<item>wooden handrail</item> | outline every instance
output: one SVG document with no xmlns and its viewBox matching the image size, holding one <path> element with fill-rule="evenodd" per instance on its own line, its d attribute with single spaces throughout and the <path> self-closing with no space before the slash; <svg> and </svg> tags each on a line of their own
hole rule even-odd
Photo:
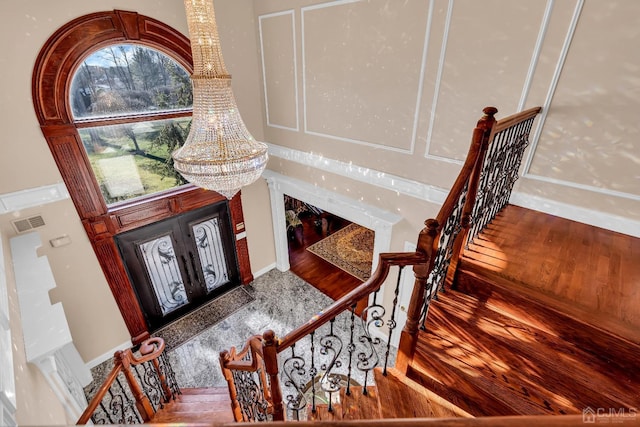
<svg viewBox="0 0 640 427">
<path fill-rule="evenodd" d="M 311 318 L 307 323 L 299 327 L 279 340 L 277 347 L 277 352 L 280 353 L 311 332 L 328 322 L 342 312 L 348 310 L 363 298 L 376 291 L 380 288 L 387 276 L 391 266 L 405 266 L 426 263 L 428 258 L 422 252 L 406 252 L 404 253 L 380 253 L 378 266 L 370 278 L 365 282 L 335 302 L 327 308 Z"/>
<path fill-rule="evenodd" d="M 537 115 L 542 111 L 542 107 L 535 107 L 516 113 L 504 118 L 497 121 L 493 127 L 489 140 L 493 140 L 494 135 L 516 124 L 526 120 Z"/>
<path fill-rule="evenodd" d="M 170 398 L 172 394 L 171 389 L 167 383 L 165 375 L 161 371 L 158 359 L 163 353 L 165 347 L 165 343 L 163 339 L 158 337 L 153 337 L 144 341 L 139 347 L 140 357 L 135 356 L 131 349 L 114 352 L 114 366 L 105 380 L 77 422 L 78 425 L 85 424 L 89 421 L 120 373 L 123 373 L 133 396 L 134 396 L 136 408 L 144 422 L 149 421 L 153 416 L 155 411 L 149 399 L 138 382 L 135 379 L 130 369 L 131 366 L 139 365 L 151 361 L 158 375 L 163 392 L 166 399 Z"/>
<path fill-rule="evenodd" d="M 91 418 L 94 412 L 119 374 L 123 368 L 121 364 L 116 363 L 97 392 L 79 419 L 76 423 L 78 425 L 83 425 L 87 423 Z M 119 353 L 118 351 L 116 355 Z"/>
<path fill-rule="evenodd" d="M 312 422 L 314 421 L 296 422 L 296 426 L 333 427 L 343 426 L 347 425 L 353 427 L 420 427 L 424 426 L 451 427 L 518 427 L 522 426 L 541 427 L 576 427 L 585 425 L 585 418 L 581 415 L 532 415 L 528 416 L 507 416 L 464 418 L 420 418 L 386 419 L 350 420 Z M 616 419 L 623 427 L 635 427 L 640 426 L 640 416 L 634 414 L 624 418 Z M 292 423 L 275 421 L 268 425 L 275 427 L 289 427 Z M 251 426 L 247 423 L 237 423 L 232 426 Z M 608 418 L 602 418 L 602 422 L 608 422 Z"/>
<path fill-rule="evenodd" d="M 248 339 L 245 345 L 241 351 L 237 352 L 235 347 L 231 347 L 230 350 L 224 350 L 220 352 L 220 356 L 227 360 L 225 363 L 225 367 L 232 370 L 249 371 L 256 371 L 260 365 L 260 361 L 263 359 L 262 338 L 260 335 L 255 335 Z M 251 350 L 251 361 L 243 360 L 246 355 Z"/>
</svg>

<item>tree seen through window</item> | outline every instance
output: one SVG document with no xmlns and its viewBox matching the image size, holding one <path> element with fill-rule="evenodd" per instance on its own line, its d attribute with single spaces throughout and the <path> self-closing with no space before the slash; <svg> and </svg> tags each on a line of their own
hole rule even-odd
<svg viewBox="0 0 640 427">
<path fill-rule="evenodd" d="M 147 47 L 134 45 L 113 45 L 99 50 L 86 58 L 76 71 L 71 84 L 70 100 L 79 133 L 105 200 L 109 204 L 169 189 L 187 183 L 174 169 L 171 152 L 183 144 L 189 131 L 192 101 L 192 88 L 188 73 L 175 61 L 159 51 Z"/>
</svg>

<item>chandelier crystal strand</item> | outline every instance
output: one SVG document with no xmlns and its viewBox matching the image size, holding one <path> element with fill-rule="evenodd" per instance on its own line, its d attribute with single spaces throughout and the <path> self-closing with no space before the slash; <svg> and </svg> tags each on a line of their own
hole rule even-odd
<svg viewBox="0 0 640 427">
<path fill-rule="evenodd" d="M 238 192 L 240 188 L 257 180 L 266 166 L 268 158 L 266 144 L 256 141 L 246 128 L 239 113 L 231 87 L 231 77 L 226 70 L 220 46 L 212 0 L 184 0 L 191 43 L 194 66 L 194 72 L 191 77 L 193 86 L 193 114 L 190 132 L 183 146 L 172 153 L 174 168 L 190 182 L 200 187 L 217 192 L 230 199 Z"/>
</svg>

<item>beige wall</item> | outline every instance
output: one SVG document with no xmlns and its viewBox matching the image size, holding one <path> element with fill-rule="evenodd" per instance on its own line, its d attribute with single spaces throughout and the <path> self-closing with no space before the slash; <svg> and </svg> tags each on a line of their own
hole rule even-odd
<svg viewBox="0 0 640 427">
<path fill-rule="evenodd" d="M 22 2 L 4 2 L 0 4 L 1 28 L 4 53 L 0 59 L 3 86 L 0 95 L 0 111 L 6 125 L 1 139 L 3 152 L 0 170 L 0 196 L 63 182 L 38 125 L 31 98 L 31 75 L 37 54 L 49 36 L 63 24 L 81 15 L 97 11 L 119 9 L 130 10 L 156 18 L 185 33 L 187 29 L 183 3 L 175 0 L 136 0 L 118 1 L 108 0 L 51 2 L 47 0 L 30 0 Z M 9 221 L 38 214 L 43 216 L 47 225 L 39 230 L 43 242 L 42 255 L 47 255 L 58 286 L 51 293 L 52 302 L 62 302 L 76 346 L 86 362 L 110 356 L 114 348 L 126 343 L 129 335 L 72 203 L 66 200 L 0 215 L 0 228 L 8 249 L 8 238 L 16 234 Z M 237 101 L 247 126 L 257 139 L 263 139 L 259 81 L 257 47 L 253 23 L 253 5 L 250 1 L 215 0 L 216 12 L 220 13 L 219 24 L 226 65 L 232 74 Z M 13 296 L 12 326 L 17 384 L 18 422 L 23 425 L 68 424 L 76 420 L 66 420 L 62 408 L 58 405 L 37 369 L 26 363 L 24 353 L 9 250 L 6 250 L 9 294 Z M 264 183 L 257 183 L 243 191 L 246 229 L 263 243 L 250 246 L 251 267 L 256 271 L 271 265 L 274 261 L 268 194 Z M 66 234 L 72 239 L 70 245 L 54 249 L 47 244 L 48 240 Z"/>
<path fill-rule="evenodd" d="M 580 217 L 599 226 L 602 217 L 618 217 L 638 228 L 640 217 L 640 143 L 638 139 L 638 88 L 640 3 L 629 0 L 600 2 L 596 0 L 555 2 L 523 0 L 413 0 L 405 2 L 379 0 L 352 2 L 282 0 L 254 1 L 261 39 L 265 105 L 265 137 L 268 142 L 360 166 L 427 184 L 449 189 L 468 146 L 471 131 L 484 106 L 493 105 L 499 108 L 498 118 L 538 104 L 546 108 L 538 121 L 516 191 L 536 208 L 576 219 Z M 273 162 L 273 170 L 308 180 L 290 168 L 290 162 Z M 355 183 L 358 192 L 376 191 Z M 351 185 L 337 190 L 344 194 L 355 190 Z M 413 199 L 404 209 L 418 203 Z"/>
<path fill-rule="evenodd" d="M 633 0 L 606 1 L 586 0 L 581 10 L 579 0 L 556 1 L 549 11 L 545 0 L 433 0 L 337 2 L 320 3 L 316 0 L 215 0 L 225 62 L 233 76 L 234 91 L 246 125 L 258 140 L 370 169 L 371 173 L 390 174 L 422 184 L 447 189 L 453 181 L 467 147 L 472 128 L 485 104 L 498 106 L 500 118 L 522 108 L 541 104 L 546 108 L 533 139 L 523 177 L 516 187 L 525 201 L 542 196 L 541 210 L 550 205 L 559 207 L 561 215 L 570 217 L 578 210 L 637 224 L 640 219 L 638 116 L 640 3 Z M 38 51 L 52 32 L 73 18 L 90 12 L 120 8 L 151 16 L 187 33 L 182 2 L 175 0 L 66 0 L 59 2 L 28 0 L 0 3 L 4 54 L 0 59 L 3 86 L 0 108 L 4 122 L 0 176 L 0 195 L 62 182 L 35 117 L 31 100 L 31 72 Z M 66 200 L 0 216 L 0 227 L 6 239 L 13 234 L 9 220 L 39 212 L 48 223 L 41 231 L 44 241 L 68 233 L 73 244 L 59 249 L 42 248 L 49 258 L 58 286 L 51 298 L 63 302 L 74 340 L 86 362 L 99 357 L 128 340 L 128 334 L 70 200 Z M 424 219 L 436 214 L 439 204 L 348 178 L 273 156 L 268 168 L 401 215 L 404 219 L 393 228 L 391 250 L 403 250 L 404 241 L 414 241 Z M 258 272 L 275 262 L 268 193 L 264 181 L 242 190 L 252 269 Z M 41 397 L 28 390 L 42 381 L 29 373 L 18 385 L 21 418 L 41 403 Z M 50 419 L 24 419 L 34 423 L 65 423 L 57 407 Z M 544 42 L 537 44 L 541 28 L 546 28 Z"/>
</svg>

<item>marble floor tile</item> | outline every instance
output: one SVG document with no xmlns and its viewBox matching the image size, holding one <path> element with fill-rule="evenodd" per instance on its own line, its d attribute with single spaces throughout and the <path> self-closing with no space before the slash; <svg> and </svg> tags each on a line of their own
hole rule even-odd
<svg viewBox="0 0 640 427">
<path fill-rule="evenodd" d="M 315 315 L 332 304 L 333 300 L 289 271 L 283 272 L 272 270 L 253 281 L 250 285 L 235 289 L 180 320 L 159 331 L 157 335 L 163 337 L 167 343 L 167 354 L 180 388 L 226 387 L 219 363 L 219 353 L 234 346 L 240 350 L 252 335 L 261 335 L 268 330 L 273 330 L 280 338 L 307 322 Z M 353 382 L 364 385 L 366 369 L 372 368 L 371 363 L 377 361 L 379 366 L 384 363 L 385 353 L 389 351 L 389 366 L 393 366 L 396 349 L 386 347 L 386 343 L 365 337 L 362 319 L 343 313 L 336 318 L 333 324 L 328 323 L 317 330 L 314 336 L 314 367 L 321 374 L 326 371 L 346 376 L 349 371 L 349 359 L 351 359 Z M 291 349 L 287 349 L 280 355 L 279 360 L 284 396 L 295 394 L 295 390 L 285 385 L 287 371 L 301 387 L 309 383 L 311 366 L 310 357 L 312 343 L 310 337 L 305 337 Z M 93 394 L 113 365 L 111 360 L 91 370 L 95 381 L 84 391 L 89 397 Z M 292 356 L 305 356 L 304 375 L 299 376 L 300 370 L 291 369 Z M 386 323 L 378 322 L 384 334 L 388 330 Z M 341 355 L 337 361 L 331 361 L 334 351 Z M 367 383 L 372 384 L 372 375 L 368 375 Z"/>
<path fill-rule="evenodd" d="M 260 335 L 271 328 L 279 338 L 308 321 L 312 316 L 333 303 L 331 299 L 290 272 L 281 272 L 273 270 L 254 281 L 248 289 L 254 299 L 221 322 L 196 335 L 181 345 L 171 350 L 168 355 L 180 387 L 222 387 L 226 385 L 221 372 L 218 358 L 220 351 L 229 349 L 233 346 L 239 349 L 243 347 L 247 339 L 253 335 Z M 334 336 L 339 338 L 329 347 L 337 350 L 340 346 L 341 356 L 339 361 L 333 364 L 332 372 L 346 375 L 348 370 L 348 343 L 353 341 L 352 373 L 354 380 L 360 384 L 364 384 L 364 373 L 357 369 L 357 365 L 362 367 L 373 353 L 366 338 L 361 339 L 363 327 L 359 318 L 355 318 L 353 337 L 351 341 L 351 317 L 347 312 L 337 317 L 333 325 L 327 324 L 316 332 L 314 347 L 317 369 L 321 371 L 331 364 L 331 351 L 326 355 L 321 354 L 322 343 Z M 310 354 L 311 340 L 307 337 L 296 345 L 295 355 L 307 355 L 307 370 L 310 366 Z M 383 364 L 386 351 L 386 343 L 378 343 L 374 341 L 378 360 Z M 291 355 L 291 350 L 286 350 L 278 360 L 282 366 Z M 389 366 L 393 365 L 396 349 L 390 348 Z M 371 384 L 371 375 L 367 380 Z"/>
</svg>

